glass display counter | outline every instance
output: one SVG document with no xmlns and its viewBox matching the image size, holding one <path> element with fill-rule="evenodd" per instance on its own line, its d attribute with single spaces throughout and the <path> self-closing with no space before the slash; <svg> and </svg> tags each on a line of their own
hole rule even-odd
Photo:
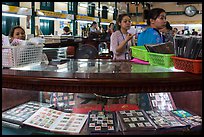
<svg viewBox="0 0 204 137">
<path fill-rule="evenodd" d="M 174 68 L 164 68 L 157 66 L 146 65 L 136 64 L 131 62 L 123 61 L 115 61 L 108 59 L 96 59 L 92 60 L 86 59 L 68 59 L 66 63 L 61 64 L 51 65 L 41 65 L 29 66 L 14 68 L 6 69 L 2 69 L 2 112 L 8 109 L 31 100 L 42 101 L 42 96 L 41 91 L 46 92 L 57 92 L 72 93 L 76 94 L 81 93 L 110 94 L 110 95 L 121 94 L 126 94 L 145 93 L 152 92 L 150 93 L 166 92 L 179 93 L 184 92 L 191 93 L 192 91 L 196 91 L 202 94 L 202 76 L 185 72 Z M 86 127 L 79 134 L 87 134 Z M 198 108 L 202 109 L 199 103 L 196 104 Z M 76 106 L 80 104 L 80 101 L 76 101 Z M 131 99 L 127 101 L 131 103 Z"/>
</svg>

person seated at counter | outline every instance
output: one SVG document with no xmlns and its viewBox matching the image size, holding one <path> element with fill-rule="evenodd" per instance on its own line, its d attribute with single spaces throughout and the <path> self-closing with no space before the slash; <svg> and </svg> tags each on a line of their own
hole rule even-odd
<svg viewBox="0 0 204 137">
<path fill-rule="evenodd" d="M 63 34 L 61 35 L 72 35 L 72 32 L 71 32 L 69 27 L 67 26 L 66 25 L 63 29 Z"/>
<path fill-rule="evenodd" d="M 91 25 L 90 30 L 88 36 L 89 39 L 100 38 L 101 32 L 97 24 L 97 22 L 93 21 L 93 23 Z"/>
<path fill-rule="evenodd" d="M 101 32 L 98 27 L 97 22 L 93 21 L 90 27 L 90 34 L 91 32 L 100 33 Z"/>
<path fill-rule="evenodd" d="M 9 33 L 10 41 L 9 39 L 10 43 L 12 43 L 14 39 L 25 40 L 26 37 L 24 28 L 18 25 L 13 27 L 12 27 Z"/>
</svg>

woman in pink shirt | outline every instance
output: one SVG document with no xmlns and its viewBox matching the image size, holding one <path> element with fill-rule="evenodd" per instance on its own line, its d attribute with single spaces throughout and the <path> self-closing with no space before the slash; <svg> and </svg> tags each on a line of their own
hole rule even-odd
<svg viewBox="0 0 204 137">
<path fill-rule="evenodd" d="M 135 34 L 131 34 L 127 32 L 130 29 L 132 21 L 131 22 L 131 17 L 127 14 L 120 14 L 117 19 L 116 25 L 118 30 L 114 32 L 111 36 L 110 43 L 110 49 L 113 53 L 113 59 L 118 60 L 130 60 L 131 58 L 131 53 L 130 46 L 131 46 L 135 45 L 133 37 Z"/>
</svg>

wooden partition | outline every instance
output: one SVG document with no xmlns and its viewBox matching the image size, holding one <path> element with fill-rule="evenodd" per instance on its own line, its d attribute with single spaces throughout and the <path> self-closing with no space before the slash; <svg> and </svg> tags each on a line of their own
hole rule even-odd
<svg viewBox="0 0 204 137">
<path fill-rule="evenodd" d="M 175 104 L 177 107 L 178 108 L 180 108 L 188 110 L 197 114 L 201 116 L 202 116 L 202 91 L 198 90 L 200 91 L 183 92 L 173 92 L 171 93 L 174 100 Z"/>
<path fill-rule="evenodd" d="M 35 100 L 36 102 L 39 98 L 39 93 L 41 92 L 36 92 L 27 90 L 15 89 L 2 88 L 2 111 L 6 111 L 5 110 L 21 104 L 31 100 L 33 101 Z"/>
</svg>

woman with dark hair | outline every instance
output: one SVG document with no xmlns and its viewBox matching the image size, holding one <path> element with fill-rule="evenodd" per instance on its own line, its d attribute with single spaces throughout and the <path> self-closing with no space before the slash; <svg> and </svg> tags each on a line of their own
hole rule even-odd
<svg viewBox="0 0 204 137">
<path fill-rule="evenodd" d="M 113 59 L 116 60 L 130 60 L 131 58 L 130 46 L 133 46 L 133 38 L 134 34 L 130 34 L 126 31 L 130 29 L 132 21 L 131 22 L 131 17 L 127 14 L 120 14 L 117 19 L 116 25 L 118 30 L 112 33 L 111 37 L 110 38 L 110 51 L 114 52 L 113 53 Z M 128 94 L 119 94 L 115 95 L 101 94 L 94 94 L 97 96 L 108 99 L 113 99 L 113 101 L 115 101 L 120 98 L 126 98 L 127 101 L 127 98 Z M 125 69 L 128 69 L 130 72 L 131 70 L 131 66 L 129 66 L 127 65 Z M 118 66 L 115 66 L 116 70 L 114 71 L 117 71 Z"/>
<path fill-rule="evenodd" d="M 134 45 L 134 41 L 133 36 L 136 34 L 132 34 L 128 33 L 129 28 L 130 29 L 132 21 L 131 22 L 131 17 L 127 14 L 120 14 L 117 19 L 116 25 L 118 30 L 113 33 L 112 34 L 110 40 L 110 49 L 113 53 L 113 59 L 118 60 L 130 60 L 131 58 L 130 46 L 132 46 Z"/>
<path fill-rule="evenodd" d="M 114 31 L 114 23 L 110 23 L 109 26 L 108 31 L 107 29 L 107 33 L 111 36 L 111 35 Z"/>
<path fill-rule="evenodd" d="M 159 31 L 159 30 L 164 28 L 166 24 L 166 13 L 164 9 L 160 8 L 155 8 L 150 10 L 147 18 L 147 23 L 148 27 L 140 34 L 139 33 L 137 44 L 138 46 L 142 46 L 146 44 L 156 44 L 163 43 L 163 38 Z"/>
<path fill-rule="evenodd" d="M 96 32 L 98 30 L 97 26 L 98 28 L 97 22 L 93 21 L 90 27 L 90 32 Z"/>
<path fill-rule="evenodd" d="M 110 38 L 111 36 L 114 31 L 114 23 L 110 23 L 108 28 L 105 33 L 105 39 L 109 41 L 110 41 Z"/>
<path fill-rule="evenodd" d="M 17 25 L 18 26 L 15 26 L 11 29 L 9 33 L 10 41 L 11 42 L 15 39 L 25 40 L 25 31 L 21 26 Z"/>
<path fill-rule="evenodd" d="M 100 38 L 101 32 L 99 28 L 98 27 L 97 22 L 93 21 L 90 27 L 90 31 L 88 35 L 88 37 L 89 39 Z"/>
<path fill-rule="evenodd" d="M 63 29 L 64 33 L 61 35 L 72 35 L 72 32 L 71 32 L 69 27 L 67 26 L 66 25 Z"/>
<path fill-rule="evenodd" d="M 151 9 L 148 15 L 147 22 L 148 26 L 146 30 L 144 30 L 140 35 L 139 33 L 138 40 L 138 46 L 142 46 L 146 44 L 155 44 L 164 43 L 163 38 L 159 31 L 164 28 L 166 27 L 166 13 L 164 9 L 158 8 L 153 8 L 155 9 Z M 142 109 L 147 110 L 151 109 L 151 108 L 148 96 L 149 93 L 140 93 L 139 96 L 139 108 Z M 168 111 L 171 108 L 167 108 Z M 168 27 L 170 28 L 169 25 Z"/>
</svg>

